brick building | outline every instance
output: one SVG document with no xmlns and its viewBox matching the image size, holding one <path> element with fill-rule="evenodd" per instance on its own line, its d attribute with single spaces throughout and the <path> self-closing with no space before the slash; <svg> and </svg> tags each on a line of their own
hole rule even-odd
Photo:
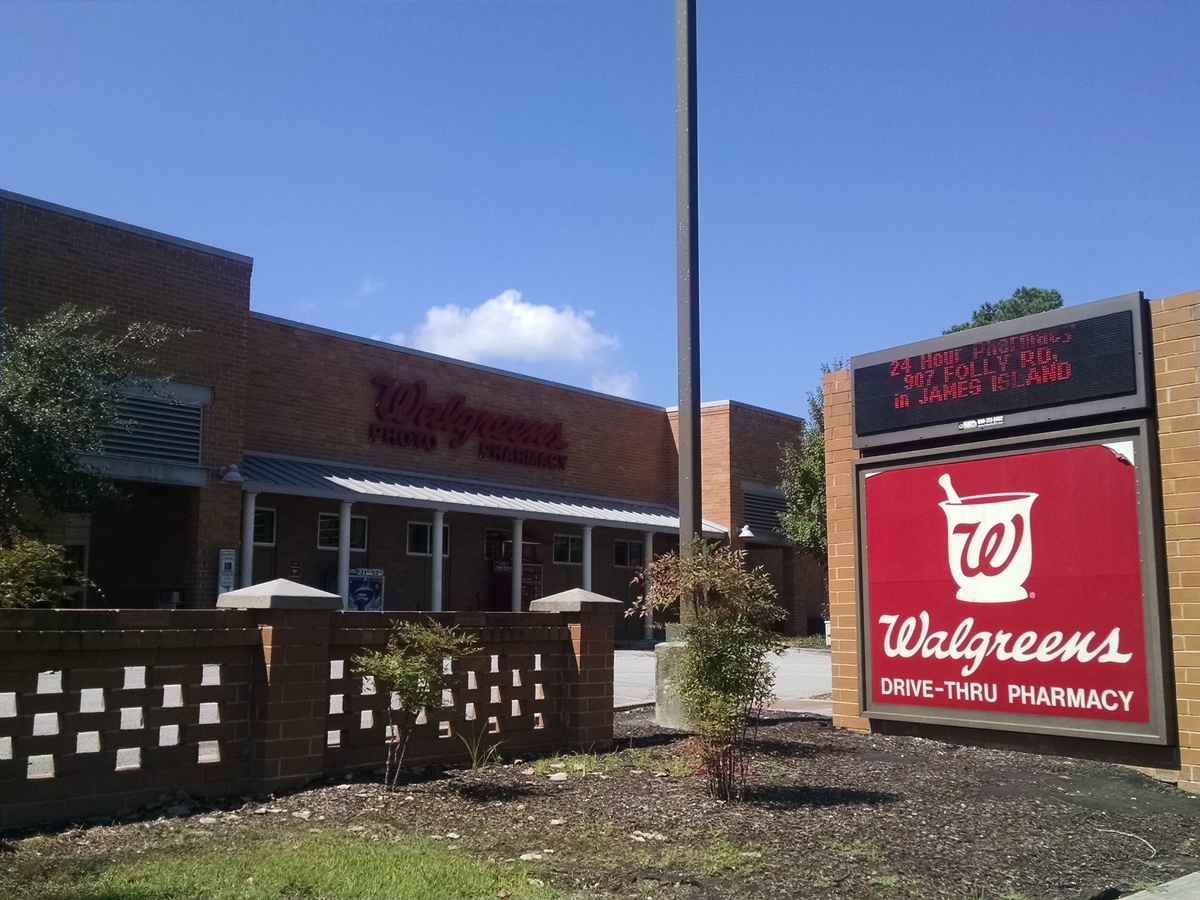
<svg viewBox="0 0 1200 900">
<path fill-rule="evenodd" d="M 213 605 L 219 590 L 282 577 L 339 593 L 355 602 L 409 610 L 510 610 L 537 597 L 581 586 L 627 602 L 636 594 L 630 580 L 643 559 L 677 545 L 677 453 L 675 412 L 263 315 L 250 310 L 251 258 L 6 192 L 0 194 L 0 295 L 5 323 L 29 322 L 65 302 L 108 309 L 114 330 L 136 321 L 160 321 L 184 332 L 159 351 L 156 375 L 169 377 L 169 397 L 130 392 L 131 429 L 114 432 L 95 464 L 122 483 L 122 501 L 47 525 L 50 536 L 74 548 L 105 597 L 81 602 L 104 606 Z M 803 423 L 792 416 L 722 401 L 702 407 L 703 509 L 708 535 L 729 540 L 770 572 L 789 615 L 788 631 L 804 633 L 822 605 L 820 572 L 777 533 L 779 445 L 798 439 Z M 640 635 L 644 624 L 631 619 L 623 625 L 626 638 Z"/>
</svg>

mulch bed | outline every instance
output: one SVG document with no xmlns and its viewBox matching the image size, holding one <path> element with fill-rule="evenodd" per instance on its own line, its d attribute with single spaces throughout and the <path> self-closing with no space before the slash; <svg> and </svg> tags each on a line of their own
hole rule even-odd
<svg viewBox="0 0 1200 900">
<path fill-rule="evenodd" d="M 629 761 L 588 774 L 567 756 L 553 768 L 518 759 L 477 771 L 425 771 L 388 794 L 376 780 L 342 781 L 275 798 L 232 801 L 215 808 L 181 801 L 124 822 L 54 833 L 38 840 L 41 854 L 120 856 L 154 846 L 165 830 L 232 845 L 249 830 L 335 829 L 383 838 L 399 829 L 414 829 L 486 859 L 535 860 L 547 884 L 581 896 L 678 898 L 773 897 L 854 898 L 1114 898 L 1200 869 L 1200 798 L 1116 765 L 958 746 L 920 738 L 861 734 L 834 729 L 827 718 L 802 714 L 768 713 L 754 736 L 745 802 L 724 804 L 707 798 L 705 777 L 695 773 L 687 736 L 655 727 L 652 708 L 618 712 L 615 734 Z M 9 842 L 18 857 L 26 840 Z M 13 856 L 0 864 L 11 873 Z"/>
</svg>

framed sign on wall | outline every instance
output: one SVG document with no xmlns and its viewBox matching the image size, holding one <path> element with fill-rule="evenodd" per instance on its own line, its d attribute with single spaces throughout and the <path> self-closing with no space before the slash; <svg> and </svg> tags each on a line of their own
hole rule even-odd
<svg viewBox="0 0 1200 900">
<path fill-rule="evenodd" d="M 1015 446 L 994 441 L 963 447 L 868 458 L 856 462 L 863 714 L 868 717 L 1161 744 L 1173 739 L 1163 675 L 1167 648 L 1155 496 L 1146 421 L 1045 434 Z"/>
</svg>

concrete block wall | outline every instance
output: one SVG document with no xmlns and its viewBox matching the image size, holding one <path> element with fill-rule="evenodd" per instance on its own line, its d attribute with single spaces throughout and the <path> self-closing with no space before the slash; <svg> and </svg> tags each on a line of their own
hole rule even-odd
<svg viewBox="0 0 1200 900">
<path fill-rule="evenodd" d="M 1166 570 L 1174 667 L 1165 676 L 1173 681 L 1178 729 L 1178 760 L 1143 762 L 1140 766 L 1193 792 L 1200 792 L 1200 398 L 1197 370 L 1200 339 L 1197 310 L 1200 305 L 1200 291 L 1149 301 L 1155 371 L 1158 447 L 1161 469 Z M 849 371 L 841 371 L 825 376 L 826 457 L 831 603 L 834 725 L 866 731 L 872 723 L 858 714 L 860 710 L 852 464 L 858 453 L 851 448 L 851 396 Z M 1011 744 L 1002 733 L 944 729 L 935 733 L 946 738 Z M 1037 743 L 1052 752 L 1092 752 L 1086 742 L 1045 739 Z M 1137 752 L 1131 752 L 1128 761 L 1139 763 Z M 1109 747 L 1115 755 L 1123 749 Z"/>
</svg>

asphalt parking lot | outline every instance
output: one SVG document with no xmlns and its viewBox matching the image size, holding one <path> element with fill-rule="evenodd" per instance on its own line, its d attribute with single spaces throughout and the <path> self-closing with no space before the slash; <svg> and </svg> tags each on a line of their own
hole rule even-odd
<svg viewBox="0 0 1200 900">
<path fill-rule="evenodd" d="M 775 693 L 777 700 L 772 704 L 772 708 L 831 715 L 831 705 L 827 697 L 831 690 L 831 658 L 828 650 L 790 649 L 781 654 L 772 654 L 771 659 L 775 669 Z M 653 650 L 616 650 L 614 664 L 614 706 L 624 708 L 655 703 L 655 654 Z"/>
</svg>

